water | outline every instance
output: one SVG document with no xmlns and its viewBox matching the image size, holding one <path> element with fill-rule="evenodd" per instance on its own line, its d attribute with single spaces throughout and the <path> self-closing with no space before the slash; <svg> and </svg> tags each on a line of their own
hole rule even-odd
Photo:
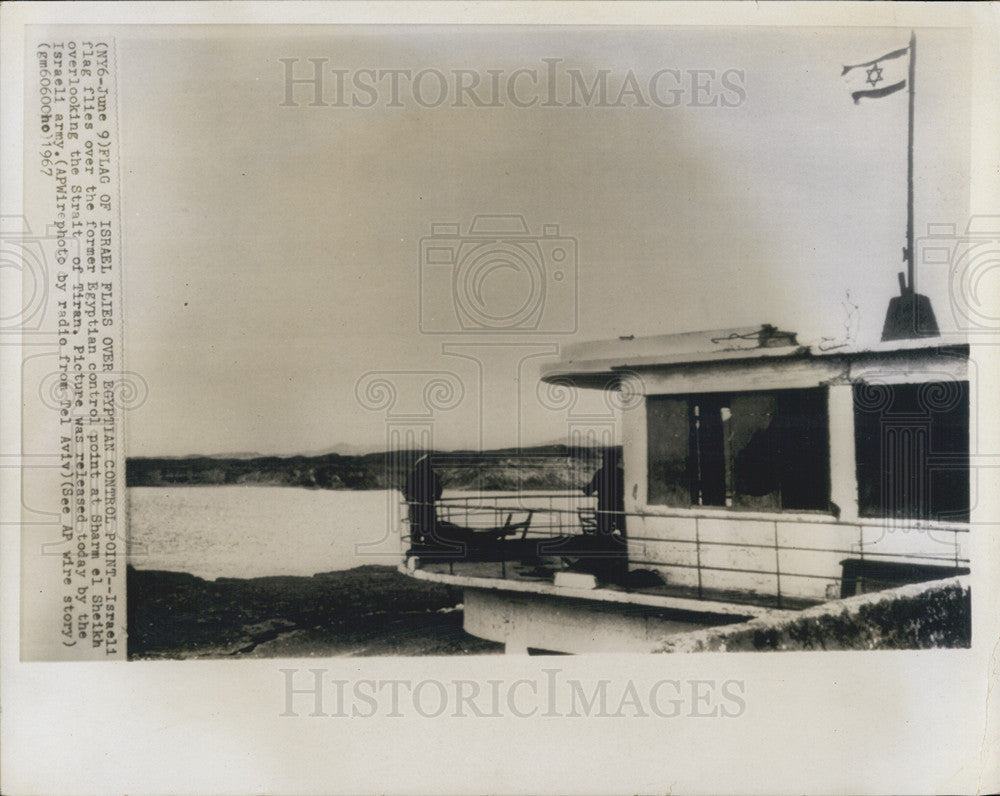
<svg viewBox="0 0 1000 796">
<path fill-rule="evenodd" d="M 128 490 L 130 548 L 129 563 L 136 568 L 187 572 L 203 578 L 285 575 L 311 576 L 316 573 L 347 569 L 365 564 L 395 565 L 401 561 L 399 491 L 308 490 L 293 487 L 227 486 L 132 487 Z M 530 493 L 510 497 L 504 503 L 536 507 L 573 505 L 589 502 L 581 495 L 578 500 L 534 498 Z M 543 533 L 552 519 L 543 514 L 533 519 L 532 528 Z M 473 496 L 469 493 L 446 491 L 445 496 Z M 489 493 L 487 500 L 494 501 L 506 493 Z M 486 524 L 503 524 L 488 513 Z M 480 524 L 478 517 L 468 517 L 472 525 Z M 525 516 L 515 514 L 514 522 Z"/>
<path fill-rule="evenodd" d="M 260 486 L 182 486 L 178 487 L 135 487 L 128 489 L 129 503 L 130 564 L 136 568 L 187 572 L 203 578 L 232 577 L 244 578 L 271 575 L 304 575 L 346 569 L 365 564 L 395 565 L 401 560 L 398 532 L 389 532 L 390 512 L 400 498 L 399 492 L 314 490 Z"/>
</svg>

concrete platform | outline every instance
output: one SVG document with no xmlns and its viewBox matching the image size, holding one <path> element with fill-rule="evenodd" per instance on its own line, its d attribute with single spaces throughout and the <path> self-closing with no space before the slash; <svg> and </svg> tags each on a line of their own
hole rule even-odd
<svg viewBox="0 0 1000 796">
<path fill-rule="evenodd" d="M 462 562 L 451 565 L 437 564 L 419 568 L 400 566 L 401 571 L 417 579 L 446 584 L 464 589 L 464 625 L 466 632 L 481 638 L 504 643 L 507 653 L 526 653 L 533 650 L 568 653 L 603 652 L 647 652 L 660 647 L 672 636 L 765 617 L 794 616 L 795 612 L 752 605 L 675 595 L 625 591 L 619 587 L 577 588 L 554 585 L 550 576 L 544 579 L 537 568 L 520 569 L 508 561 L 505 566 L 510 577 L 498 577 L 499 562 Z"/>
</svg>

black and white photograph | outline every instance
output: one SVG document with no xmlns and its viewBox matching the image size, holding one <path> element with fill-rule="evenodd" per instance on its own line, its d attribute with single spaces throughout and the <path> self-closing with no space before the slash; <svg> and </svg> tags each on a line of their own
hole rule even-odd
<svg viewBox="0 0 1000 796">
<path fill-rule="evenodd" d="M 380 654 L 962 647 L 970 642 L 968 572 L 970 372 L 964 315 L 984 308 L 957 304 L 974 232 L 954 225 L 968 217 L 969 42 L 960 31 L 539 30 L 332 30 L 324 36 L 120 41 L 122 150 L 144 149 L 121 179 L 125 244 L 124 357 L 148 398 L 126 414 L 129 656 Z M 128 118 L 132 97 L 142 97 L 141 119 Z"/>
<path fill-rule="evenodd" d="M 115 773 L 104 792 L 736 792 L 973 792 L 989 769 L 989 652 L 996 640 L 995 396 L 1000 220 L 995 188 L 995 44 L 992 9 L 933 7 L 894 17 L 883 3 L 842 22 L 831 5 L 764 4 L 744 25 L 673 5 L 488 4 L 474 11 L 447 4 L 294 4 L 288 21 L 273 4 L 238 4 L 186 20 L 178 4 L 153 4 L 157 25 L 126 3 L 124 18 L 64 24 L 29 2 L 17 18 L 21 149 L 14 196 L 3 212 L 4 364 L 19 374 L 17 475 L 3 592 L 19 629 L 5 632 L 5 654 L 21 686 L 45 667 L 127 679 L 113 713 L 164 678 L 155 699 L 236 727 L 224 748 L 255 726 L 274 726 L 272 765 L 222 772 L 199 749 L 190 775 Z M 892 752 L 868 773 L 843 768 L 862 749 L 842 733 L 874 721 L 881 693 L 890 732 L 912 740 L 932 713 L 936 733 L 964 722 L 942 756 Z M 751 735 L 743 761 L 773 744 L 806 751 L 815 722 L 815 748 L 768 776 L 696 768 Z M 358 766 L 382 733 L 395 737 L 462 738 L 431 770 L 418 751 L 396 747 L 368 779 Z M 640 762 L 588 776 L 605 732 Z M 336 744 L 354 763 L 285 767 L 313 744 Z M 18 766 L 13 792 L 31 793 L 55 775 Z M 492 748 L 485 716 L 503 720 L 504 754 Z M 243 677 L 255 704 L 227 710 Z M 534 754 L 538 778 L 503 765 Z M 96 771 L 57 792 L 94 790 Z M 175 720 L 165 750 L 197 721 Z M 810 754 L 830 772 L 808 781 Z M 975 714 L 956 693 L 979 692 Z M 658 769 L 658 744 L 674 763 Z"/>
</svg>

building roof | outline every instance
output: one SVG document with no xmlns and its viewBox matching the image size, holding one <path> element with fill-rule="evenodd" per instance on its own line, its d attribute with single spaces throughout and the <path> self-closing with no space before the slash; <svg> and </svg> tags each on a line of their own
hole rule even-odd
<svg viewBox="0 0 1000 796">
<path fill-rule="evenodd" d="M 669 367 L 692 364 L 745 360 L 829 356 L 850 356 L 960 346 L 968 345 L 964 337 L 944 336 L 899 340 L 865 346 L 830 343 L 803 345 L 798 342 L 795 335 L 766 324 L 757 327 L 745 327 L 636 338 L 630 335 L 611 340 L 586 342 L 566 346 L 561 360 L 542 369 L 542 381 L 568 381 L 582 387 L 607 387 L 612 385 L 624 371 L 655 367 Z"/>
</svg>

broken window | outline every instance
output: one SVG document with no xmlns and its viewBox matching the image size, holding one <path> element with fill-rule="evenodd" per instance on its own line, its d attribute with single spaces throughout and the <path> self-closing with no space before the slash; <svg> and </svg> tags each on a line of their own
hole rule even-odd
<svg viewBox="0 0 1000 796">
<path fill-rule="evenodd" d="M 648 503 L 672 506 L 715 506 L 761 510 L 828 510 L 829 501 L 828 425 L 825 389 L 808 389 L 735 393 L 710 393 L 680 396 L 652 396 L 647 399 L 648 457 Z"/>
<path fill-rule="evenodd" d="M 969 521 L 969 384 L 963 381 L 890 385 L 858 383 L 854 386 L 855 441 L 860 514 L 866 517 Z"/>
<path fill-rule="evenodd" d="M 689 470 L 689 437 L 688 404 L 686 399 L 666 396 L 656 396 L 647 398 L 648 449 L 648 504 L 675 506 L 689 506 L 691 502 Z"/>
</svg>

